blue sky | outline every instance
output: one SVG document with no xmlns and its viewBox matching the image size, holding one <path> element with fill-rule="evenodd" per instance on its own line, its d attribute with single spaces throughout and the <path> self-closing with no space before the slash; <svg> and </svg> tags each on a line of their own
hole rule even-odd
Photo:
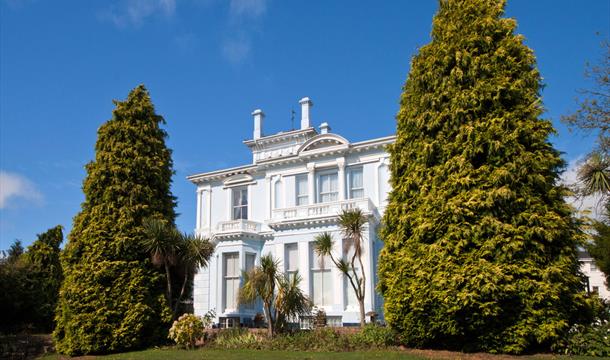
<svg viewBox="0 0 610 360">
<path fill-rule="evenodd" d="M 252 136 L 251 110 L 261 107 L 267 115 L 263 131 L 268 134 L 290 129 L 290 110 L 299 111 L 298 99 L 308 95 L 314 102 L 312 118 L 315 125 L 327 120 L 334 131 L 353 141 L 393 134 L 401 87 L 408 73 L 410 59 L 428 40 L 437 1 L 375 1 L 191 0 L 55 1 L 32 0 L 0 0 L 0 249 L 5 249 L 17 238 L 29 245 L 38 233 L 61 223 L 68 231 L 84 197 L 80 186 L 85 176 L 84 165 L 93 159 L 97 128 L 111 117 L 112 99 L 122 99 L 139 83 L 147 85 L 157 110 L 167 120 L 168 146 L 174 150 L 175 175 L 172 191 L 178 197 L 179 229 L 192 232 L 195 222 L 195 187 L 184 178 L 190 174 L 249 163 L 252 156 L 241 141 Z M 573 1 L 569 0 L 508 0 L 507 16 L 516 18 L 528 45 L 534 49 L 546 87 L 542 93 L 548 117 L 553 121 L 559 134 L 551 140 L 571 163 L 589 150 L 594 138 L 568 132 L 557 119 L 575 108 L 576 90 L 589 85 L 583 76 L 585 63 L 601 57 L 600 42 L 608 37 L 610 26 L 610 0 Z"/>
</svg>

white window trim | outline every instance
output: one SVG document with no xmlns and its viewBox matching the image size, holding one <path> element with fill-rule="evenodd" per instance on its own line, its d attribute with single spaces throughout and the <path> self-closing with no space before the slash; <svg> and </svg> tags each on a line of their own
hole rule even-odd
<svg viewBox="0 0 610 360">
<path fill-rule="evenodd" d="M 239 252 L 227 252 L 222 254 L 222 271 L 223 269 L 222 276 L 222 302 L 223 308 L 225 313 L 237 311 L 238 306 L 236 302 L 235 307 L 229 307 L 229 304 L 227 304 L 227 300 L 228 280 L 239 280 L 240 276 L 239 272 L 232 276 L 228 276 L 227 265 L 227 260 L 229 256 L 233 257 L 236 256 L 238 264 L 240 260 L 239 257 Z M 237 297 L 237 293 L 233 296 Z"/>
<path fill-rule="evenodd" d="M 339 200 L 339 183 L 338 169 L 328 169 L 330 170 L 318 171 L 316 174 L 316 187 L 315 191 L 316 197 L 316 203 L 322 203 L 321 198 L 322 200 L 322 195 L 328 195 L 335 194 L 335 199 L 325 202 L 333 202 Z M 322 193 L 321 191 L 321 176 L 327 176 L 330 175 L 335 175 L 337 180 L 337 191 L 326 192 Z"/>
<path fill-rule="evenodd" d="M 229 217 L 230 220 L 239 220 L 234 217 L 234 211 L 236 207 L 246 208 L 246 217 L 239 219 L 247 220 L 249 219 L 250 211 L 249 207 L 250 207 L 251 200 L 249 188 L 248 186 L 241 186 L 235 187 L 230 189 L 229 194 L 229 205 L 230 203 L 229 212 L 230 212 Z M 242 191 L 245 190 L 247 195 L 247 205 L 234 205 L 234 195 L 235 191 Z"/>
<path fill-rule="evenodd" d="M 299 174 L 295 175 L 295 206 L 303 206 L 308 205 L 310 204 L 309 199 L 308 186 L 309 188 L 308 179 L 308 175 L 309 174 L 305 173 L 303 174 Z M 301 195 L 299 195 L 299 179 L 304 179 L 305 181 L 306 186 L 305 193 Z M 306 201 L 302 204 L 299 203 L 299 199 L 302 199 L 303 197 Z"/>
<path fill-rule="evenodd" d="M 355 191 L 362 191 L 362 196 L 358 198 L 362 198 L 365 196 L 364 187 L 364 170 L 362 166 L 355 166 L 353 167 L 348 167 L 347 175 L 348 199 L 357 199 L 351 194 Z M 356 171 L 360 171 L 362 180 L 362 183 L 361 187 L 353 188 L 351 187 L 352 183 L 352 174 Z"/>
</svg>

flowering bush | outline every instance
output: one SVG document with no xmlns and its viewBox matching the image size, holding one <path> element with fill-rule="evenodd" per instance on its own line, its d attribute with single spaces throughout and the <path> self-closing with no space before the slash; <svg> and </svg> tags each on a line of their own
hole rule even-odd
<svg viewBox="0 0 610 360">
<path fill-rule="evenodd" d="M 203 337 L 205 328 L 210 326 L 215 315 L 214 311 L 212 309 L 202 317 L 197 316 L 193 314 L 184 314 L 175 321 L 169 331 L 169 338 L 175 341 L 179 345 L 184 345 L 187 349 L 195 347 L 197 341 Z"/>
</svg>

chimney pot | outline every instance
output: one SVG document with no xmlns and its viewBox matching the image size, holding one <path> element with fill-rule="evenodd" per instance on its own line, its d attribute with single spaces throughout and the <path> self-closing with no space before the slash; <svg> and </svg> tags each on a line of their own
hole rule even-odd
<svg viewBox="0 0 610 360">
<path fill-rule="evenodd" d="M 261 109 L 257 109 L 253 111 L 251 115 L 253 116 L 254 121 L 254 125 L 253 138 L 254 140 L 258 139 L 262 137 L 262 133 L 263 121 L 265 115 Z"/>
<path fill-rule="evenodd" d="M 301 105 L 301 129 L 306 129 L 311 127 L 311 120 L 310 118 L 311 108 L 313 105 L 313 103 L 309 97 L 303 97 L 299 102 Z"/>
<path fill-rule="evenodd" d="M 323 134 L 328 134 L 331 129 L 328 123 L 327 122 L 323 122 L 319 127 L 320 129 L 320 133 Z"/>
</svg>

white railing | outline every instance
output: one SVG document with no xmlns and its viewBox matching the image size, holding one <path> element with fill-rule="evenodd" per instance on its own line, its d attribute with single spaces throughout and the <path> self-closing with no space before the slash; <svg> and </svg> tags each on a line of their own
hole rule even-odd
<svg viewBox="0 0 610 360">
<path fill-rule="evenodd" d="M 218 232 L 222 233 L 227 232 L 245 232 L 256 233 L 260 232 L 261 228 L 261 224 L 257 222 L 241 219 L 235 220 L 229 221 L 219 222 L 217 228 Z"/>
<path fill-rule="evenodd" d="M 334 216 L 339 214 L 344 210 L 359 208 L 365 213 L 373 213 L 374 209 L 374 205 L 369 198 L 362 198 L 358 199 L 353 199 L 307 205 L 295 207 L 272 210 L 272 220 L 286 220 L 310 218 L 329 216 Z"/>
</svg>

